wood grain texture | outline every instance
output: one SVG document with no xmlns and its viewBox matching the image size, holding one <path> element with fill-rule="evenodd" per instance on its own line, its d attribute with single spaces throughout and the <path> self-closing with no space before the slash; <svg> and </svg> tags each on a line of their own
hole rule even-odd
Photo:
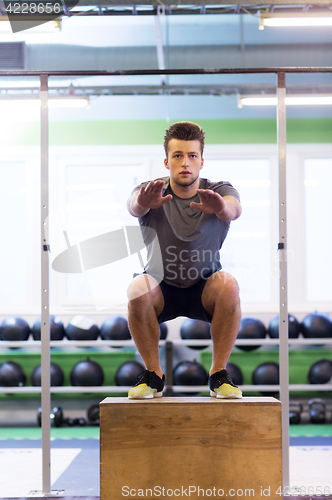
<svg viewBox="0 0 332 500">
<path fill-rule="evenodd" d="M 244 398 L 240 400 L 217 400 L 213 398 L 191 397 L 173 398 L 169 397 L 151 400 L 129 400 L 125 398 L 106 398 L 100 405 L 101 427 L 101 500 L 116 500 L 126 498 L 170 498 L 173 490 L 173 497 L 202 498 L 208 496 L 215 498 L 233 497 L 281 499 L 277 492 L 282 483 L 281 403 L 273 398 Z"/>
</svg>

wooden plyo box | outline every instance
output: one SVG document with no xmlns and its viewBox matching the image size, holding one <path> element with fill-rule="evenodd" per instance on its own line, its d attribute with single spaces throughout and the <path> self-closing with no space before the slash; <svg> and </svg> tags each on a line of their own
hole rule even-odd
<svg viewBox="0 0 332 500">
<path fill-rule="evenodd" d="M 281 402 L 271 397 L 244 397 L 239 400 L 218 399 L 207 397 L 166 397 L 149 400 L 130 400 L 124 397 L 109 397 L 100 402 L 100 457 L 101 463 L 100 500 L 168 498 L 186 498 L 197 499 L 209 497 L 214 499 L 233 498 L 262 498 L 273 500 L 282 498 L 282 451 L 281 428 Z"/>
</svg>

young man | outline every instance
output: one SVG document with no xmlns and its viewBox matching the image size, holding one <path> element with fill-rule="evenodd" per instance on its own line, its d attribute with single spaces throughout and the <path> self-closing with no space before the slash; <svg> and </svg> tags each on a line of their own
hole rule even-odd
<svg viewBox="0 0 332 500">
<path fill-rule="evenodd" d="M 142 274 L 136 276 L 128 288 L 128 321 L 131 334 L 146 367 L 138 382 L 128 393 L 129 398 L 150 398 L 162 396 L 165 378 L 160 365 L 159 354 L 159 323 L 181 316 L 211 322 L 211 336 L 213 343 L 213 357 L 209 377 L 210 396 L 222 398 L 242 398 L 242 392 L 234 385 L 226 370 L 226 365 L 233 348 L 240 325 L 241 315 L 238 284 L 231 275 L 221 270 L 219 251 L 227 234 L 231 221 L 237 219 L 242 212 L 238 192 L 227 182 L 213 182 L 198 176 L 203 166 L 204 132 L 198 125 L 191 122 L 180 122 L 170 126 L 166 132 L 164 144 L 166 157 L 164 164 L 170 176 L 144 183 L 135 188 L 128 201 L 128 210 L 134 217 L 138 217 L 143 235 L 146 227 L 156 231 L 163 261 L 163 276 L 158 276 L 154 263 L 157 258 L 153 242 L 148 242 L 148 261 Z"/>
</svg>

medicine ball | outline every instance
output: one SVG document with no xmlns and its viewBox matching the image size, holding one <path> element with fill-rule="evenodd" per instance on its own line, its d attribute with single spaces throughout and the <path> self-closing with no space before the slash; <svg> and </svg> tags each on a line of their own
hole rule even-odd
<svg viewBox="0 0 332 500">
<path fill-rule="evenodd" d="M 294 315 L 288 314 L 288 338 L 298 338 L 301 331 L 301 325 L 298 321 Z M 275 339 L 279 338 L 279 315 L 277 315 L 273 318 L 272 318 L 269 324 L 268 331 L 270 338 L 275 338 Z"/>
<path fill-rule="evenodd" d="M 62 321 L 57 317 L 51 314 L 50 319 L 50 340 L 55 341 L 59 341 L 63 340 L 65 333 L 65 329 Z M 33 325 L 32 330 L 33 339 L 37 341 L 41 340 L 41 318 L 38 318 Z"/>
<path fill-rule="evenodd" d="M 137 378 L 140 373 L 145 370 L 145 367 L 140 363 L 136 361 L 127 361 L 121 364 L 116 373 L 115 378 L 115 382 L 117 386 L 133 386 L 138 382 Z"/>
<path fill-rule="evenodd" d="M 26 382 L 26 376 L 22 367 L 18 363 L 10 361 L 4 361 L 0 366 L 0 387 L 9 387 L 24 386 Z"/>
<path fill-rule="evenodd" d="M 262 339 L 266 337 L 266 330 L 265 326 L 262 321 L 258 319 L 249 317 L 242 318 L 239 331 L 236 339 Z M 238 348 L 245 351 L 251 351 L 259 348 L 261 346 L 254 346 L 248 345 L 250 346 L 237 345 Z"/>
<path fill-rule="evenodd" d="M 86 316 L 80 315 L 75 315 L 70 321 L 66 329 L 66 335 L 68 340 L 77 341 L 84 340 L 89 341 L 96 340 L 99 335 L 99 329 L 92 319 Z"/>
<path fill-rule="evenodd" d="M 303 337 L 308 338 L 328 338 L 332 337 L 332 322 L 327 314 L 319 313 L 315 312 L 308 315 L 303 319 L 302 324 L 302 329 Z"/>
<path fill-rule="evenodd" d="M 322 359 L 314 363 L 310 368 L 308 375 L 308 377 L 310 384 L 324 384 L 330 382 L 332 378 L 332 361 L 326 359 Z"/>
<path fill-rule="evenodd" d="M 206 385 L 208 381 L 208 374 L 203 366 L 195 361 L 183 361 L 178 363 L 173 370 L 173 381 L 174 385 L 183 385 L 187 386 L 200 385 Z"/>
<path fill-rule="evenodd" d="M 242 385 L 243 383 L 243 375 L 241 370 L 236 364 L 232 363 L 227 363 L 226 368 L 227 371 L 235 385 Z"/>
<path fill-rule="evenodd" d="M 64 383 L 64 374 L 62 369 L 58 364 L 52 363 L 50 365 L 50 385 L 53 386 L 62 386 Z M 31 382 L 33 386 L 41 386 L 41 363 L 34 368 L 32 373 L 31 376 Z"/>
<path fill-rule="evenodd" d="M 167 337 L 168 329 L 166 323 L 162 323 L 159 325 L 160 329 L 160 340 L 165 340 Z"/>
<path fill-rule="evenodd" d="M 0 327 L 0 340 L 7 341 L 24 341 L 28 340 L 30 333 L 30 328 L 27 322 L 23 319 L 19 317 L 14 316 L 10 316 L 4 319 Z"/>
<path fill-rule="evenodd" d="M 252 377 L 252 381 L 254 385 L 279 385 L 279 365 L 274 362 L 265 362 L 257 367 L 254 371 Z M 265 395 L 272 395 L 277 394 L 274 392 L 264 392 Z"/>
<path fill-rule="evenodd" d="M 113 315 L 107 318 L 103 323 L 100 330 L 102 340 L 115 340 L 119 341 L 130 340 L 131 338 L 127 320 L 124 317 Z"/>
<path fill-rule="evenodd" d="M 180 335 L 183 340 L 211 340 L 210 327 L 210 323 L 200 320 L 193 319 L 187 318 L 183 323 L 180 330 Z M 194 349 L 202 349 L 206 348 L 206 346 L 188 346 Z"/>
<path fill-rule="evenodd" d="M 102 367 L 96 362 L 88 359 L 77 363 L 72 370 L 70 375 L 71 385 L 74 386 L 99 386 L 103 385 L 104 375 Z"/>
</svg>

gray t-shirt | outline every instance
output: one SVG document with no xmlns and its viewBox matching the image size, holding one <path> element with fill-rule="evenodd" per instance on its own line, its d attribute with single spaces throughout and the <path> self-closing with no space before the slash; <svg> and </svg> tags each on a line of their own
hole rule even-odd
<svg viewBox="0 0 332 500">
<path fill-rule="evenodd" d="M 206 214 L 190 207 L 190 202 L 201 202 L 197 193 L 191 198 L 180 198 L 173 193 L 170 186 L 169 177 L 161 177 L 165 182 L 163 189 L 163 196 L 173 194 L 173 199 L 157 209 L 150 209 L 139 221 L 144 240 L 147 240 L 147 261 L 144 271 L 157 278 L 159 282 L 163 279 L 166 283 L 179 287 L 190 287 L 202 279 L 221 269 L 219 251 L 226 237 L 230 226 L 230 222 L 221 220 L 214 214 Z M 229 182 L 215 182 L 202 178 L 199 185 L 199 189 L 209 189 L 217 192 L 222 196 L 230 195 L 239 200 L 239 194 Z M 146 237 L 147 233 L 145 228 L 152 228 L 156 231 L 158 241 Z M 164 276 L 160 276 L 160 263 L 160 250 L 161 252 Z M 142 185 L 147 185 L 149 182 L 144 182 L 133 191 L 139 190 Z"/>
</svg>

